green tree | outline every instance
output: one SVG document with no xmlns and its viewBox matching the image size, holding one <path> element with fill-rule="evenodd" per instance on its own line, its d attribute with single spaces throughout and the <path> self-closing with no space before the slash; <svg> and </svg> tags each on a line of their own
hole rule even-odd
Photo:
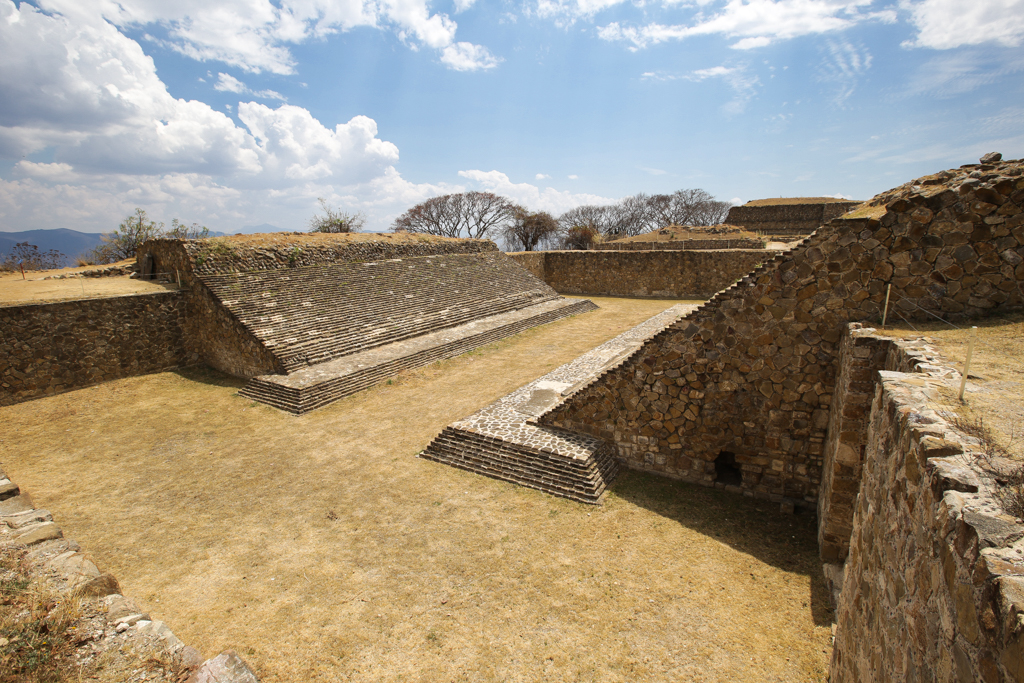
<svg viewBox="0 0 1024 683">
<path fill-rule="evenodd" d="M 151 239 L 163 236 L 163 224 L 158 224 L 149 220 L 145 210 L 136 207 L 135 212 L 122 221 L 117 229 L 101 236 L 103 243 L 94 248 L 90 255 L 90 259 L 100 264 L 111 263 L 134 257 L 139 246 Z"/>
<path fill-rule="evenodd" d="M 176 218 L 172 220 L 171 228 L 164 233 L 164 237 L 179 239 L 204 239 L 209 237 L 209 229 L 194 222 L 189 227 Z"/>
<path fill-rule="evenodd" d="M 360 213 L 351 214 L 332 207 L 322 197 L 318 199 L 324 215 L 316 214 L 310 221 L 310 232 L 327 233 L 344 233 L 359 232 L 365 224 L 365 217 Z"/>
</svg>

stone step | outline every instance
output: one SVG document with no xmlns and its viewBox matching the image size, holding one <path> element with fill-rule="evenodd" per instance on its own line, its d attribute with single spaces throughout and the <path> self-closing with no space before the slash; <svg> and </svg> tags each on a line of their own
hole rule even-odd
<svg viewBox="0 0 1024 683">
<path fill-rule="evenodd" d="M 527 308 L 472 322 L 456 328 L 442 330 L 307 368 L 285 375 L 267 375 L 253 378 L 239 391 L 240 395 L 295 414 L 304 414 L 381 382 L 401 371 L 421 367 L 440 360 L 451 358 L 492 342 L 506 338 L 533 327 L 597 308 L 590 300 L 559 299 L 541 303 Z"/>
<path fill-rule="evenodd" d="M 446 328 L 454 327 L 479 319 L 558 299 L 557 293 L 501 252 L 409 258 L 367 263 L 343 263 L 251 272 L 201 275 L 203 282 L 241 324 L 273 353 L 288 372 Z"/>
<path fill-rule="evenodd" d="M 542 451 L 508 441 L 482 435 L 454 427 L 448 427 L 421 453 L 419 457 L 500 480 L 543 491 L 550 494 L 590 504 L 598 504 L 605 490 L 618 474 L 618 464 L 613 454 L 613 447 L 604 443 L 586 459 L 560 456 L 556 453 Z"/>
</svg>

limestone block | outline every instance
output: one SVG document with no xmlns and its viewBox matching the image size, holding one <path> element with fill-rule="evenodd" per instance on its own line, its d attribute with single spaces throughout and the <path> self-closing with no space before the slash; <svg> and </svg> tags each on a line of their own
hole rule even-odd
<svg viewBox="0 0 1024 683">
<path fill-rule="evenodd" d="M 0 515 L 0 524 L 6 524 L 9 528 L 16 529 L 20 529 L 29 525 L 43 522 L 52 521 L 52 515 L 46 510 L 41 510 L 32 509 L 5 515 Z"/>
<path fill-rule="evenodd" d="M 198 671 L 189 679 L 188 683 L 258 683 L 258 679 L 255 674 L 241 658 L 233 651 L 229 650 L 203 663 Z"/>
<path fill-rule="evenodd" d="M 53 540 L 62 538 L 63 534 L 59 527 L 53 522 L 44 522 L 23 527 L 15 536 L 15 541 L 28 546 L 36 545 L 45 541 Z"/>
</svg>

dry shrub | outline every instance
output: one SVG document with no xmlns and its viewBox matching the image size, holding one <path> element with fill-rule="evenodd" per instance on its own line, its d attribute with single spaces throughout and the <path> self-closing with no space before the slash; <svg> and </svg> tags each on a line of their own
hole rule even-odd
<svg viewBox="0 0 1024 683">
<path fill-rule="evenodd" d="M 1024 465 L 1017 465 L 1004 471 L 1003 476 L 997 480 L 1000 485 L 997 489 L 996 495 L 1004 511 L 1011 515 L 1020 519 L 1024 519 Z"/>
<path fill-rule="evenodd" d="M 81 615 L 80 602 L 30 577 L 23 546 L 0 547 L 0 683 L 45 683 L 67 680 L 69 676 L 68 663 L 75 646 L 69 628 Z"/>
<path fill-rule="evenodd" d="M 955 414 L 948 418 L 952 426 L 962 433 L 980 440 L 986 459 L 990 460 L 995 457 L 1009 457 L 1009 452 L 999 441 L 993 431 L 985 425 L 983 417 L 966 418 Z"/>
</svg>

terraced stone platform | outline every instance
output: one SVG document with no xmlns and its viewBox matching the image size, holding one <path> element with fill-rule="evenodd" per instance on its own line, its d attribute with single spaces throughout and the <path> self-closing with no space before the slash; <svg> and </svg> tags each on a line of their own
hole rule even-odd
<svg viewBox="0 0 1024 683">
<path fill-rule="evenodd" d="M 532 327 L 598 308 L 591 301 L 559 298 L 517 310 L 483 318 L 463 324 L 345 356 L 338 359 L 299 369 L 287 375 L 266 375 L 252 378 L 238 394 L 295 414 L 304 414 L 373 385 L 404 370 L 420 367 L 444 359 L 453 357 L 495 341 L 509 337 Z"/>
<path fill-rule="evenodd" d="M 501 252 L 428 256 L 364 262 L 342 262 L 300 267 L 199 275 L 203 282 L 230 313 L 277 358 L 287 373 L 359 352 L 559 298 L 558 294 Z"/>
<path fill-rule="evenodd" d="M 596 438 L 536 424 L 536 419 L 610 368 L 625 360 L 647 340 L 697 307 L 680 304 L 670 308 L 469 416 L 446 427 L 418 457 L 427 459 L 585 503 L 596 504 L 619 470 L 613 445 Z"/>
</svg>

